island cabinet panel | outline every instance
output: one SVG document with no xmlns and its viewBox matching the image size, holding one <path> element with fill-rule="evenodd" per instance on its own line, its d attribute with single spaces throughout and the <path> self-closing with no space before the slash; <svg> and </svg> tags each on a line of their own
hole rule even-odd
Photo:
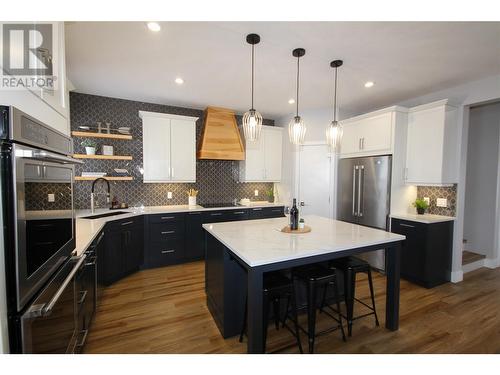
<svg viewBox="0 0 500 375">
<path fill-rule="evenodd" d="M 144 228 L 143 217 L 141 216 L 116 221 L 106 224 L 105 231 L 105 247 L 103 252 L 103 271 L 100 273 L 103 284 L 108 285 L 137 270 L 142 264 L 144 260 Z"/>
<path fill-rule="evenodd" d="M 229 254 L 227 248 L 207 232 L 206 237 L 205 281 L 206 294 L 207 298 L 207 305 L 223 337 L 226 338 L 239 334 L 243 323 L 243 318 L 245 306 L 246 290 L 246 272 Z"/>
<path fill-rule="evenodd" d="M 394 233 L 405 235 L 406 239 L 403 244 L 401 254 L 401 277 L 416 284 L 423 286 L 427 288 L 431 288 L 450 281 L 453 234 L 453 221 L 434 223 L 428 224 L 406 220 L 392 219 L 391 224 L 391 231 Z"/>
</svg>

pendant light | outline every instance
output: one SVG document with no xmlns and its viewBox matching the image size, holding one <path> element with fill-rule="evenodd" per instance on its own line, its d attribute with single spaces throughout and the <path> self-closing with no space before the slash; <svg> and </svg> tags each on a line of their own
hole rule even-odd
<svg viewBox="0 0 500 375">
<path fill-rule="evenodd" d="M 299 115 L 299 90 L 300 58 L 305 55 L 305 49 L 301 48 L 293 49 L 292 55 L 297 58 L 297 67 L 296 90 L 296 116 L 290 121 L 289 126 L 289 139 L 292 144 L 299 145 L 303 143 L 305 138 L 306 130 L 306 126 L 302 119 Z"/>
<path fill-rule="evenodd" d="M 331 148 L 334 153 L 339 154 L 340 152 L 340 148 L 343 132 L 342 126 L 338 123 L 337 118 L 337 83 L 338 75 L 337 68 L 343 65 L 343 60 L 335 60 L 330 63 L 331 67 L 335 69 L 334 72 L 334 91 L 333 114 L 333 120 L 326 129 L 326 135 L 327 143 Z"/>
<path fill-rule="evenodd" d="M 251 108 L 243 116 L 243 128 L 245 139 L 248 141 L 255 141 L 259 139 L 262 127 L 262 117 L 260 113 L 254 109 L 254 46 L 260 42 L 260 36 L 256 34 L 249 34 L 246 38 L 247 43 L 248 43 L 252 46 L 251 59 L 251 72 Z"/>
</svg>

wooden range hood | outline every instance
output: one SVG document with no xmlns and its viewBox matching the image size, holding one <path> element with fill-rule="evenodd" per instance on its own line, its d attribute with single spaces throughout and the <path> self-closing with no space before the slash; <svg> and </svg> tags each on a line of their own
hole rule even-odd
<svg viewBox="0 0 500 375">
<path fill-rule="evenodd" d="M 205 116 L 202 134 L 197 155 L 197 159 L 222 160 L 245 160 L 245 153 L 239 130 L 237 124 L 233 111 L 228 109 L 216 107 L 207 107 L 205 111 Z"/>
</svg>

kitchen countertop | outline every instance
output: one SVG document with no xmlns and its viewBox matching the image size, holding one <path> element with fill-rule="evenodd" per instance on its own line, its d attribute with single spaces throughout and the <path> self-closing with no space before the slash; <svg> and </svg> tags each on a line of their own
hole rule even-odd
<svg viewBox="0 0 500 375">
<path fill-rule="evenodd" d="M 443 222 L 449 221 L 453 221 L 457 218 L 447 216 L 428 214 L 419 215 L 417 214 L 410 214 L 405 213 L 401 214 L 391 214 L 390 217 L 392 218 L 406 220 L 423 223 L 428 224 Z"/>
<path fill-rule="evenodd" d="M 123 211 L 127 213 L 96 219 L 85 219 L 84 216 L 96 215 L 113 212 L 113 211 L 106 208 L 98 209 L 92 214 L 90 210 L 78 210 L 75 212 L 76 218 L 76 242 L 75 253 L 78 257 L 85 251 L 103 228 L 107 222 L 113 221 L 136 216 L 151 214 L 174 213 L 178 213 L 196 211 L 209 211 L 214 210 L 237 209 L 273 207 L 284 206 L 284 203 L 275 203 L 253 202 L 247 206 L 237 206 L 223 207 L 205 208 L 200 205 L 192 207 L 187 205 L 155 206 L 132 207 L 125 209 L 119 209 L 115 211 Z M 31 211 L 33 216 L 39 218 L 43 218 L 43 211 Z"/>
<path fill-rule="evenodd" d="M 305 223 L 313 229 L 310 233 L 300 234 L 290 234 L 281 232 L 281 228 L 288 224 L 288 217 L 281 218 L 208 224 L 203 224 L 204 228 L 242 260 L 252 267 L 340 251 L 362 247 L 405 240 L 405 236 L 367 227 L 313 215 L 304 215 Z"/>
</svg>

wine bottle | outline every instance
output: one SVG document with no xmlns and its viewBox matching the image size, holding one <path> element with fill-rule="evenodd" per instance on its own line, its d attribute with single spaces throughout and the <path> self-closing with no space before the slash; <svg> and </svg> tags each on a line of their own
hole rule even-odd
<svg viewBox="0 0 500 375">
<path fill-rule="evenodd" d="M 299 211 L 296 205 L 296 200 L 294 197 L 293 201 L 293 205 L 290 211 L 290 229 L 292 230 L 296 230 L 298 229 L 299 215 Z"/>
</svg>

